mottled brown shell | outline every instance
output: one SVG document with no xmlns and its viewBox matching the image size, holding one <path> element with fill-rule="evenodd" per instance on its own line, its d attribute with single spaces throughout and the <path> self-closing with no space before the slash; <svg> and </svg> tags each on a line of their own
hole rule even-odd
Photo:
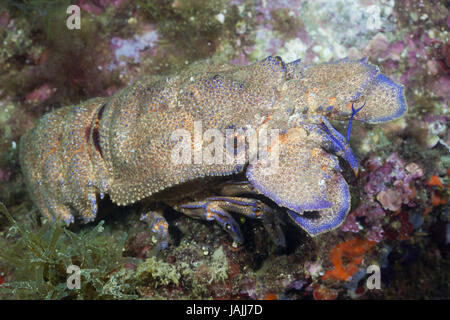
<svg viewBox="0 0 450 320">
<path fill-rule="evenodd" d="M 97 198 L 108 194 L 115 204 L 126 205 L 187 182 L 200 181 L 205 177 L 226 176 L 246 170 L 246 177 L 256 190 L 287 210 L 290 216 L 312 236 L 340 226 L 350 208 L 350 194 L 335 155 L 342 156 L 357 173 L 358 165 L 346 138 L 334 129 L 325 117 L 339 119 L 352 119 L 374 123 L 389 121 L 403 115 L 407 109 L 402 87 L 396 84 L 366 60 L 344 60 L 316 65 L 304 65 L 297 60 L 285 65 L 279 57 L 270 57 L 248 66 L 219 65 L 209 61 L 199 62 L 172 76 L 152 76 L 140 80 L 109 98 L 93 99 L 79 105 L 65 107 L 44 116 L 35 128 L 23 136 L 20 145 L 20 160 L 27 186 L 33 199 L 42 212 L 50 218 L 59 218 L 69 223 L 74 221 L 73 215 L 77 213 L 87 222 L 93 220 L 97 213 Z M 202 133 L 214 128 L 225 137 L 227 129 L 253 128 L 245 133 L 254 136 L 266 129 L 276 129 L 282 131 L 280 162 L 279 170 L 269 177 L 262 162 L 253 163 L 247 154 L 244 164 L 235 159 L 230 162 L 207 163 L 195 155 L 189 163 L 172 162 L 172 152 L 180 141 L 173 138 L 173 133 L 181 129 L 194 135 L 186 141 L 192 150 L 205 150 L 210 142 L 202 139 Z M 302 214 L 308 211 L 320 211 L 320 216 L 310 220 Z M 356 113 L 353 104 L 362 104 L 364 108 Z M 200 134 L 194 129 L 200 124 Z"/>
<path fill-rule="evenodd" d="M 108 99 L 93 99 L 79 105 L 65 107 L 44 116 L 35 128 L 23 136 L 20 149 L 21 166 L 32 197 L 40 209 L 47 215 L 72 220 L 71 211 L 75 210 L 88 220 L 96 214 L 96 194 L 109 194 L 113 202 L 122 205 L 130 204 L 176 184 L 207 176 L 227 175 L 242 170 L 242 165 L 235 164 L 209 165 L 202 164 L 178 165 L 170 162 L 170 154 L 175 142 L 170 139 L 173 131 L 182 128 L 192 132 L 195 121 L 201 121 L 203 131 L 212 128 L 223 131 L 227 128 L 259 125 L 272 107 L 277 97 L 276 87 L 282 80 L 283 74 L 281 62 L 270 62 L 241 67 L 234 67 L 203 62 L 197 63 L 176 75 L 168 77 L 150 77 L 142 79 Z"/>
</svg>

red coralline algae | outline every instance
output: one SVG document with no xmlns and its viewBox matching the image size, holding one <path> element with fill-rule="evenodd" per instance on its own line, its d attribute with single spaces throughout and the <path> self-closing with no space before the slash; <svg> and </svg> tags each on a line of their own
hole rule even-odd
<svg viewBox="0 0 450 320">
<path fill-rule="evenodd" d="M 366 182 L 363 187 L 365 192 L 361 204 L 353 211 L 348 216 L 341 228 L 341 231 L 357 233 L 362 230 L 366 231 L 366 239 L 370 241 L 380 242 L 383 238 L 384 230 L 390 222 L 391 215 L 400 213 L 403 205 L 410 207 L 415 207 L 416 195 L 414 186 L 414 182 L 423 176 L 423 171 L 420 166 L 413 162 L 406 164 L 407 163 L 394 152 L 384 161 L 377 157 L 370 157 L 363 165 L 366 170 L 361 179 Z"/>
<path fill-rule="evenodd" d="M 409 204 L 410 196 L 412 192 L 410 186 L 413 181 L 421 177 L 423 174 L 422 170 L 414 163 L 406 164 L 404 160 L 396 153 L 392 153 L 382 164 L 380 160 L 376 158 L 367 160 L 366 167 L 368 170 L 367 174 L 363 177 L 368 181 L 364 187 L 365 192 L 369 195 L 376 196 L 379 192 L 388 190 L 389 186 L 393 186 L 392 190 L 395 190 L 400 193 L 403 204 Z"/>
<path fill-rule="evenodd" d="M 403 211 L 394 217 L 389 225 L 386 229 L 386 238 L 393 240 L 408 240 L 413 230 L 413 227 L 410 221 L 408 213 Z"/>
<path fill-rule="evenodd" d="M 126 0 L 97 0 L 93 1 L 79 0 L 78 4 L 82 9 L 87 11 L 95 15 L 98 15 L 104 12 L 107 7 L 111 5 L 118 7 L 122 5 L 124 3 L 128 1 Z"/>
<path fill-rule="evenodd" d="M 385 209 L 392 211 L 396 211 L 400 209 L 402 204 L 402 200 L 401 195 L 398 191 L 394 190 L 388 190 L 386 191 L 382 190 L 377 194 L 376 198 Z"/>
<path fill-rule="evenodd" d="M 41 103 L 47 100 L 53 95 L 54 91 L 54 90 L 49 84 L 45 83 L 45 84 L 37 88 L 31 92 L 26 95 L 25 99 L 25 103 L 32 104 L 36 104 Z"/>
<path fill-rule="evenodd" d="M 444 73 L 449 74 L 450 72 L 450 42 L 448 42 L 442 46 L 441 53 L 441 59 L 437 61 L 440 65 L 443 72 Z"/>
<path fill-rule="evenodd" d="M 354 274 L 358 271 L 359 266 L 362 262 L 366 253 L 377 243 L 373 241 L 369 241 L 357 238 L 338 244 L 330 251 L 330 259 L 334 266 L 334 269 L 328 271 L 322 276 L 322 280 L 331 279 L 346 281 Z"/>
<path fill-rule="evenodd" d="M 345 222 L 340 229 L 345 232 L 350 232 L 357 233 L 363 229 L 363 227 L 357 220 L 357 218 L 364 218 L 364 224 L 367 225 L 367 233 L 366 237 L 369 241 L 373 241 L 378 242 L 382 240 L 383 236 L 383 226 L 386 215 L 385 211 L 381 208 L 379 204 L 375 202 L 364 202 L 360 206 L 350 213 Z"/>
<path fill-rule="evenodd" d="M 10 15 L 8 11 L 7 11 L 0 14 L 0 27 L 5 28 L 7 28 L 11 20 L 10 19 Z"/>
</svg>

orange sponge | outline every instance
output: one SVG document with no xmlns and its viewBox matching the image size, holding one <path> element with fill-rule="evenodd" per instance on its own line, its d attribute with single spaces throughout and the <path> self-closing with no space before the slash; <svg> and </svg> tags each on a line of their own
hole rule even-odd
<svg viewBox="0 0 450 320">
<path fill-rule="evenodd" d="M 328 271 L 323 275 L 322 279 L 328 279 L 330 278 L 338 280 L 345 281 L 355 273 L 356 273 L 365 255 L 376 243 L 376 242 L 356 238 L 351 240 L 338 244 L 330 251 L 330 259 L 334 266 L 334 269 Z"/>
</svg>

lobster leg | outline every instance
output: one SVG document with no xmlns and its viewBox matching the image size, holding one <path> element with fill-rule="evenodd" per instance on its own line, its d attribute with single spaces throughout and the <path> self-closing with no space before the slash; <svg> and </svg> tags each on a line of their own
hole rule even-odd
<svg viewBox="0 0 450 320">
<path fill-rule="evenodd" d="M 155 255 L 161 250 L 164 250 L 168 245 L 169 235 L 168 228 L 168 224 L 165 218 L 163 217 L 162 210 L 153 210 L 149 211 L 141 216 L 140 220 L 147 222 L 155 236 L 155 240 L 157 244 Z"/>
<path fill-rule="evenodd" d="M 245 180 L 243 181 L 228 181 L 220 185 L 219 184 L 218 190 L 219 190 L 218 194 L 222 196 L 235 196 L 245 194 L 258 194 L 254 187 L 251 185 L 249 181 Z"/>
<path fill-rule="evenodd" d="M 216 221 L 237 243 L 242 244 L 244 241 L 239 225 L 229 213 L 230 212 L 238 213 L 248 218 L 257 219 L 262 220 L 264 226 L 277 245 L 284 246 L 285 242 L 284 235 L 276 219 L 275 210 L 271 208 L 261 201 L 256 199 L 241 197 L 233 197 L 226 196 L 222 197 L 211 197 L 207 198 L 203 201 L 190 202 L 176 207 L 175 209 L 189 216 L 197 219 L 201 219 L 209 221 Z"/>
</svg>

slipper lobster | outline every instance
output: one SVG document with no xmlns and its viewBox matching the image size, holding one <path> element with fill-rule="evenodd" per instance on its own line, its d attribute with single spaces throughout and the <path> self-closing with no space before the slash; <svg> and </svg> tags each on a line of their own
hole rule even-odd
<svg viewBox="0 0 450 320">
<path fill-rule="evenodd" d="M 111 97 L 92 99 L 78 105 L 60 108 L 43 116 L 35 128 L 24 135 L 20 143 L 20 162 L 30 196 L 43 215 L 49 218 L 62 220 L 67 224 L 80 220 L 85 223 L 93 221 L 97 215 L 98 201 L 108 195 L 114 204 L 125 206 L 141 201 L 147 205 L 141 220 L 146 220 L 157 237 L 162 250 L 169 243 L 168 225 L 163 213 L 167 206 L 194 218 L 218 222 L 238 244 L 243 242 L 243 236 L 237 223 L 230 212 L 261 220 L 276 242 L 284 244 L 284 236 L 278 224 L 280 214 L 285 214 L 310 235 L 314 236 L 338 228 L 350 210 L 350 194 L 348 185 L 341 173 L 338 157 L 346 161 L 354 172 L 358 174 L 358 162 L 349 145 L 352 120 L 370 123 L 381 123 L 401 117 L 407 110 L 403 87 L 395 83 L 365 59 L 357 60 L 346 59 L 325 63 L 308 65 L 299 60 L 285 64 L 280 57 L 270 57 L 247 66 L 234 66 L 205 61 L 198 62 L 171 76 L 152 76 L 141 79 Z M 239 147 L 248 147 L 268 130 L 275 132 L 257 152 L 248 152 L 238 159 Z M 345 137 L 332 126 L 328 120 L 349 120 L 348 130 Z M 173 160 L 185 151 L 183 161 Z M 260 156 L 271 153 L 271 162 Z M 209 147 L 213 143 L 226 151 Z"/>
</svg>

